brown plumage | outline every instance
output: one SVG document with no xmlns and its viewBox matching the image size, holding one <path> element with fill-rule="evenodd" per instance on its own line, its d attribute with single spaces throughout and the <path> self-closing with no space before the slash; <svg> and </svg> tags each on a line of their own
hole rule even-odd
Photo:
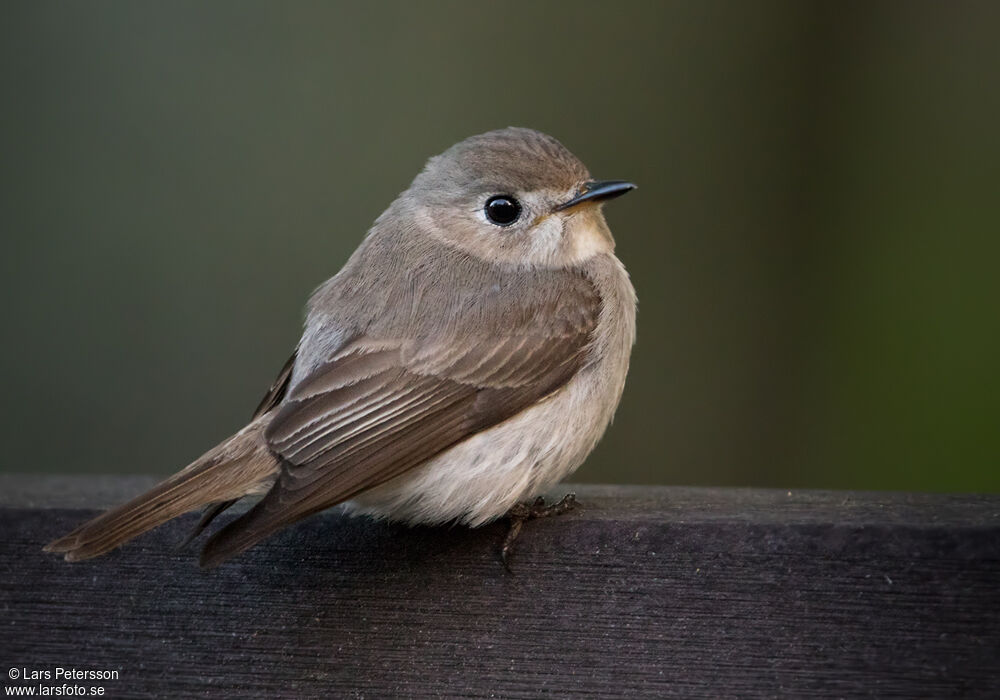
<svg viewBox="0 0 1000 700">
<path fill-rule="evenodd" d="M 502 452 L 512 444 L 503 427 L 532 408 L 564 402 L 595 401 L 600 405 L 580 409 L 587 419 L 580 432 L 541 449 L 547 467 L 520 486 L 510 484 L 516 473 L 498 479 L 494 495 L 461 502 L 446 499 L 439 486 L 415 488 L 400 510 L 394 494 L 373 512 L 414 522 L 479 521 L 502 514 L 514 499 L 577 466 L 603 432 L 620 395 L 633 334 L 634 298 L 623 270 L 611 254 L 611 238 L 598 208 L 590 205 L 559 215 L 555 206 L 578 193 L 589 177 L 581 164 L 554 139 L 528 130 L 511 129 L 471 138 L 429 162 L 428 167 L 382 216 L 343 270 L 317 290 L 311 301 L 303 338 L 246 428 L 149 492 L 93 520 L 47 547 L 73 561 L 99 555 L 177 515 L 210 505 L 195 533 L 242 496 L 267 493 L 259 503 L 216 533 L 203 548 L 202 563 L 211 567 L 307 515 L 355 498 L 370 499 L 414 480 L 449 474 L 447 492 L 475 476 L 462 476 L 464 455 L 454 447 L 477 435 Z M 504 230 L 480 219 L 483 198 L 497 191 L 518 194 L 532 218 Z M 604 377 L 606 356 L 615 370 Z M 530 428 L 524 440 L 540 439 Z M 482 468 L 478 450 L 471 458 Z M 620 323 L 609 315 L 625 313 Z"/>
<path fill-rule="evenodd" d="M 461 328 L 463 344 L 446 337 L 402 341 L 369 337 L 348 342 L 343 351 L 296 386 L 270 420 L 264 435 L 271 450 L 283 459 L 285 466 L 274 488 L 252 510 L 214 535 L 203 550 L 202 563 L 209 567 L 250 546 L 291 522 L 346 500 L 371 487 L 390 480 L 472 434 L 503 421 L 562 386 L 580 368 L 599 309 L 599 299 L 586 279 L 563 280 L 568 292 L 557 298 L 566 309 L 545 309 L 541 318 L 560 319 L 559 332 L 539 331 L 535 314 L 526 312 L 522 297 L 505 300 L 506 314 L 499 315 L 496 327 Z M 572 273 L 549 273 L 553 278 Z"/>
<path fill-rule="evenodd" d="M 173 518 L 206 505 L 222 501 L 230 501 L 263 490 L 274 477 L 278 464 L 276 458 L 260 447 L 260 436 L 265 424 L 259 419 L 236 435 L 222 443 L 177 474 L 129 502 L 101 515 L 47 546 L 46 551 L 63 553 L 67 561 L 76 561 L 104 554 L 136 536 Z"/>
</svg>

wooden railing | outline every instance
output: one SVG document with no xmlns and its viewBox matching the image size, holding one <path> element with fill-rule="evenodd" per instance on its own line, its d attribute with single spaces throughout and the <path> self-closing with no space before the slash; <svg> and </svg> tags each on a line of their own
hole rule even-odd
<svg viewBox="0 0 1000 700">
<path fill-rule="evenodd" d="M 175 551 L 195 517 L 177 520 L 100 559 L 70 565 L 40 548 L 105 506 L 124 500 L 151 483 L 138 477 L 0 477 L 2 653 L 7 686 L 61 685 L 62 680 L 12 678 L 36 670 L 117 670 L 117 679 L 66 681 L 69 685 L 103 687 L 106 697 L 603 697 L 890 696 L 897 697 L 1000 696 L 1000 496 L 595 486 L 574 486 L 581 507 L 570 514 L 526 524 L 507 573 L 496 555 L 505 527 L 410 529 L 328 512 L 304 521 L 214 571 L 199 570 L 194 551 Z"/>
</svg>

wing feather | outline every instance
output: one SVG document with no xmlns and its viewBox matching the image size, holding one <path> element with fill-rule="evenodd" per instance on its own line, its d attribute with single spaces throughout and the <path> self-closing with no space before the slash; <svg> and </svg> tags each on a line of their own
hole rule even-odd
<svg viewBox="0 0 1000 700">
<path fill-rule="evenodd" d="M 251 510 L 218 532 L 205 547 L 201 562 L 210 567 L 243 550 L 286 525 L 389 480 L 417 466 L 473 434 L 512 417 L 560 388 L 584 365 L 600 311 L 600 298 L 583 276 L 574 276 L 571 285 L 546 308 L 537 309 L 526 302 L 511 301 L 505 323 L 494 328 L 457 328 L 465 333 L 452 332 L 397 338 L 385 333 L 358 334 L 330 359 L 316 367 L 285 393 L 265 433 L 269 447 L 282 461 L 282 471 L 272 490 Z"/>
</svg>

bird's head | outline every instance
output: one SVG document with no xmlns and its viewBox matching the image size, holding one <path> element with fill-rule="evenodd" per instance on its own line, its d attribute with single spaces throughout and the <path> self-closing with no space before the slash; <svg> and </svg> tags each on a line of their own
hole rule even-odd
<svg viewBox="0 0 1000 700">
<path fill-rule="evenodd" d="M 530 129 L 512 127 L 470 137 L 431 159 L 397 203 L 404 207 L 414 225 L 427 235 L 483 260 L 539 267 L 566 267 L 578 264 L 592 255 L 611 252 L 615 244 L 601 211 L 602 203 L 636 188 L 629 182 L 594 180 L 582 162 L 554 138 Z"/>
</svg>

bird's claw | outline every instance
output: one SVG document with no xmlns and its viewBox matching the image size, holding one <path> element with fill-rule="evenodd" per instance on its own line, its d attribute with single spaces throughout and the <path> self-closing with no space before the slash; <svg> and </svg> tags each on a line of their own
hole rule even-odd
<svg viewBox="0 0 1000 700">
<path fill-rule="evenodd" d="M 502 563 L 508 572 L 512 573 L 509 562 L 514 543 L 519 535 L 524 523 L 529 520 L 559 515 L 573 509 L 577 504 L 575 493 L 569 493 L 556 503 L 548 506 L 542 496 L 537 497 L 532 504 L 517 503 L 508 511 L 507 515 L 510 525 L 500 551 Z"/>
</svg>

